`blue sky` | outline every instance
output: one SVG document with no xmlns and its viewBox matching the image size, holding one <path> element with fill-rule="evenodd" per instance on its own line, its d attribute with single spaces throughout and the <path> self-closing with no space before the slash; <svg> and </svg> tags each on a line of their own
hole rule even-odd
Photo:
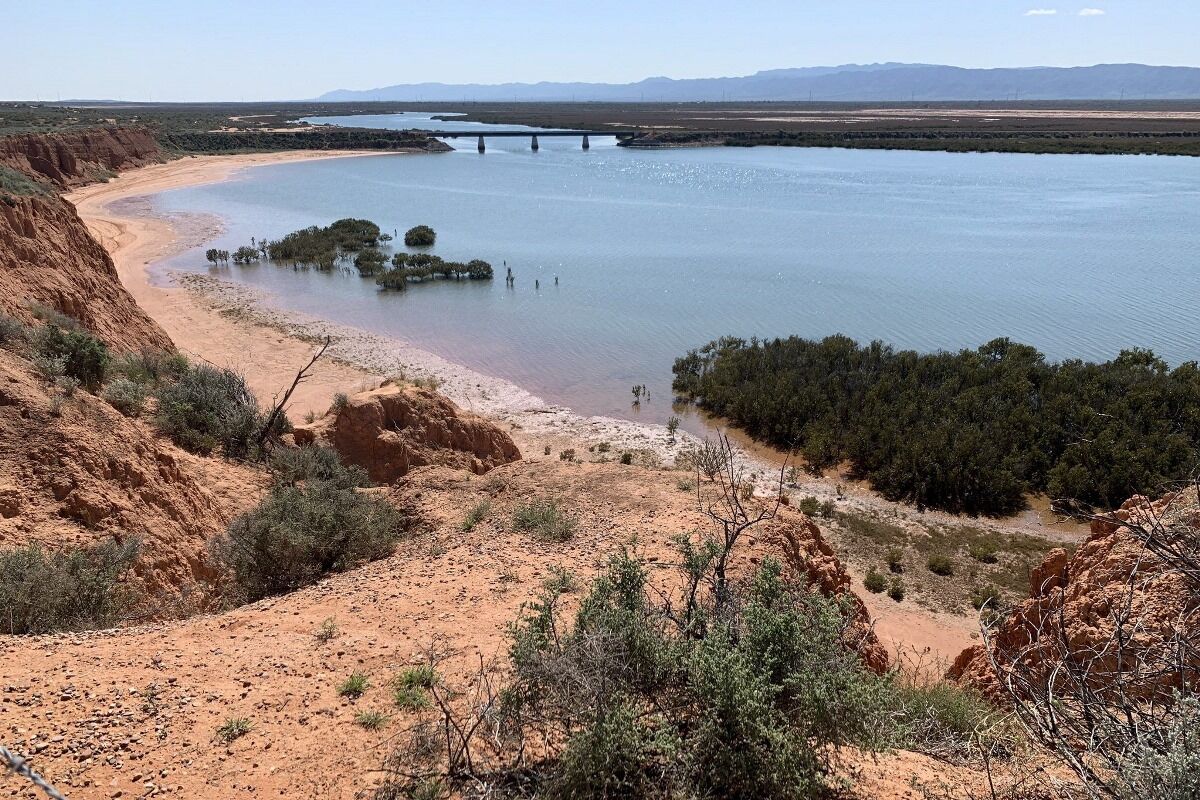
<svg viewBox="0 0 1200 800">
<path fill-rule="evenodd" d="M 0 99 L 111 98 L 167 100 L 301 99 L 337 88 L 362 88 L 425 81 L 494 83 L 537 80 L 627 82 L 650 76 L 693 77 L 749 74 L 762 69 L 884 61 L 943 63 L 973 67 L 1089 64 L 1123 62 L 1200 66 L 1200 0 L 862 0 L 701 0 L 624 3 L 617 0 L 499 0 L 318 2 L 314 0 L 0 0 L 0 36 L 4 53 L 0 76 Z"/>
</svg>

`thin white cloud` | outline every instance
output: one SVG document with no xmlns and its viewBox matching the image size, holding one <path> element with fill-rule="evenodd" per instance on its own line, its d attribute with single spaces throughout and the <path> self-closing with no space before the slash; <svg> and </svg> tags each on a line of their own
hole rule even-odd
<svg viewBox="0 0 1200 800">
<path fill-rule="evenodd" d="M 1030 17 L 1031 16 L 1050 16 L 1057 15 L 1058 11 L 1056 9 L 1034 8 L 1036 9 L 1031 9 L 1025 12 L 1024 16 Z"/>
<path fill-rule="evenodd" d="M 1106 14 L 1106 10 L 1095 8 L 1084 8 L 1078 12 L 1078 16 L 1087 17 L 1102 16 Z"/>
</svg>

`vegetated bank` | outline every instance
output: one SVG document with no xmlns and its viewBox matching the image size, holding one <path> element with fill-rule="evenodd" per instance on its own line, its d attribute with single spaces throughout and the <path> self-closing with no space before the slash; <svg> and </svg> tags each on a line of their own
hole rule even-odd
<svg viewBox="0 0 1200 800">
<path fill-rule="evenodd" d="M 1200 445 L 1200 368 L 1192 361 L 1172 369 L 1148 350 L 1127 350 L 1109 362 L 1068 361 L 1050 364 L 1035 348 L 1000 338 L 973 350 L 924 354 L 899 350 L 878 341 L 862 346 L 841 334 L 818 341 L 793 337 L 770 340 L 719 339 L 676 360 L 673 390 L 711 413 L 727 418 L 755 437 L 780 448 L 798 450 L 815 471 L 848 461 L 853 471 L 890 500 L 969 514 L 1003 515 L 1023 509 L 1027 493 L 1040 492 L 1090 505 L 1113 507 L 1132 494 L 1152 493 L 1167 481 L 1192 472 Z"/>
<path fill-rule="evenodd" d="M 206 259 L 215 264 L 227 262 L 246 264 L 265 259 L 278 264 L 300 265 L 328 271 L 347 261 L 364 277 L 375 277 L 380 289 L 403 290 L 409 283 L 440 279 L 461 280 L 489 280 L 493 278 L 493 269 L 490 263 L 477 258 L 465 263 L 445 260 L 432 254 L 399 252 L 389 255 L 384 249 L 395 237 L 382 231 L 376 223 L 365 219 L 345 218 L 323 227 L 313 226 L 290 233 L 277 240 L 254 237 L 249 246 L 243 246 L 232 252 L 209 248 Z M 420 224 L 405 233 L 405 242 L 418 242 L 414 246 L 432 245 L 436 235 L 432 228 Z"/>
<path fill-rule="evenodd" d="M 714 132 L 710 131 L 659 131 L 620 141 L 619 146 L 637 148 L 662 148 L 708 146 L 752 147 L 757 146 L 812 147 L 859 149 L 893 149 L 958 152 L 988 152 L 1042 154 L 1143 154 L 1200 156 L 1200 134 L 1188 131 L 1170 132 L 1153 132 L 1005 131 L 997 132 L 944 130 L 940 131 L 915 131 L 825 132 L 774 130 Z"/>
</svg>

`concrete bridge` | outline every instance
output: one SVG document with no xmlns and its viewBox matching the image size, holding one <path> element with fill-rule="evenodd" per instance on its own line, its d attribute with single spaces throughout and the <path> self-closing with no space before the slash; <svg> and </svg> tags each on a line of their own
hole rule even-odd
<svg viewBox="0 0 1200 800">
<path fill-rule="evenodd" d="M 531 137 L 531 150 L 536 152 L 539 148 L 538 137 L 582 137 L 582 149 L 586 150 L 590 148 L 589 136 L 614 136 L 620 139 L 629 139 L 637 135 L 638 131 L 632 130 L 618 130 L 614 129 L 597 131 L 573 130 L 549 130 L 533 132 L 532 131 L 502 130 L 490 130 L 483 133 L 476 131 L 418 131 L 430 137 L 439 139 L 478 138 L 478 150 L 481 154 L 486 151 L 485 138 L 501 137 L 505 138 L 520 137 Z"/>
</svg>

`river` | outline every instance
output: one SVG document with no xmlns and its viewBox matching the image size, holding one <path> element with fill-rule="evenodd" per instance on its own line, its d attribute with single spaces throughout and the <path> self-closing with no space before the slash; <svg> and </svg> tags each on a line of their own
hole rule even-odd
<svg viewBox="0 0 1200 800">
<path fill-rule="evenodd" d="M 847 335 L 923 350 L 975 346 L 1001 335 L 1032 344 L 1052 358 L 1106 359 L 1127 347 L 1149 347 L 1172 363 L 1197 358 L 1200 333 L 1194 317 L 1200 288 L 1200 159 L 1142 156 L 1025 155 L 781 148 L 625 149 L 610 138 L 593 137 L 588 152 L 573 138 L 543 138 L 535 154 L 525 138 L 489 140 L 486 154 L 477 154 L 475 139 L 456 140 L 453 154 L 391 155 L 282 164 L 247 170 L 231 181 L 161 193 L 153 201 L 159 211 L 216 214 L 226 221 L 215 246 L 229 248 L 348 216 L 369 218 L 389 232 L 427 223 L 439 233 L 433 253 L 452 260 L 486 259 L 499 273 L 494 283 L 441 282 L 386 294 L 352 271 L 325 273 L 262 264 L 214 271 L 267 292 L 273 304 L 401 339 L 581 412 L 663 423 L 672 412 L 669 391 L 673 358 L 718 336 Z M 324 120 L 366 126 L 489 130 L 478 123 L 432 121 L 427 113 Z M 200 247 L 171 261 L 169 268 L 211 272 Z M 651 402 L 631 406 L 633 384 L 649 386 Z M 517 275 L 513 289 L 503 281 L 504 263 Z"/>
</svg>

